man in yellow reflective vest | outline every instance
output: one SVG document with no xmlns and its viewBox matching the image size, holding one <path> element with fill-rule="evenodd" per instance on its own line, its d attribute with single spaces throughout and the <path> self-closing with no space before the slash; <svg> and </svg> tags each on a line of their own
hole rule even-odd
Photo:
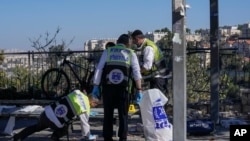
<svg viewBox="0 0 250 141">
<path fill-rule="evenodd" d="M 137 49 L 141 49 L 141 56 L 140 60 L 141 72 L 144 82 L 149 82 L 150 84 L 150 89 L 154 88 L 158 88 L 159 89 L 165 94 L 167 93 L 167 80 L 169 77 L 169 70 L 167 66 L 165 58 L 162 52 L 158 46 L 152 41 L 145 37 L 141 30 L 136 30 L 131 34 L 132 40 L 133 38 L 133 43 L 137 45 Z"/>
<path fill-rule="evenodd" d="M 103 52 L 97 67 L 95 71 L 94 80 L 94 87 L 92 93 L 95 97 L 99 97 L 100 94 L 99 89 L 99 85 L 102 84 L 103 102 L 104 108 L 104 112 L 103 133 L 104 141 L 113 141 L 112 137 L 113 135 L 113 120 L 114 108 L 118 108 L 119 120 L 119 132 L 118 130 L 119 141 L 127 141 L 128 125 L 128 119 L 129 97 L 129 81 L 132 77 L 136 84 L 138 90 L 137 95 L 137 100 L 138 104 L 142 99 L 141 84 L 141 79 L 140 68 L 138 60 L 136 55 L 133 50 L 129 49 L 131 42 L 130 38 L 127 34 L 123 34 L 118 38 L 116 46 L 111 47 L 107 49 Z"/>
<path fill-rule="evenodd" d="M 79 90 L 75 90 L 66 96 L 63 97 L 59 100 L 49 105 L 45 106 L 44 110 L 45 111 L 41 113 L 39 120 L 36 124 L 27 127 L 18 133 L 13 136 L 14 141 L 18 141 L 23 140 L 30 135 L 36 132 L 38 132 L 47 128 L 50 128 L 54 130 L 51 136 L 50 140 L 57 141 L 63 136 L 67 134 L 68 130 L 68 124 L 78 116 L 80 119 L 82 131 L 82 136 L 87 139 L 91 138 L 95 138 L 96 137 L 91 137 L 90 131 L 90 127 L 88 123 L 89 116 L 91 107 L 95 107 L 98 103 L 98 99 L 93 98 L 91 95 L 89 96 L 86 95 Z"/>
</svg>

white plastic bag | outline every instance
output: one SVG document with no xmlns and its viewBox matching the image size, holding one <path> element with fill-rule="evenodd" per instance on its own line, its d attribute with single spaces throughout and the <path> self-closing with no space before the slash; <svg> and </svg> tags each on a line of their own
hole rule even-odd
<svg viewBox="0 0 250 141">
<path fill-rule="evenodd" d="M 150 90 L 143 91 L 143 98 L 139 105 L 140 107 L 141 114 L 143 123 L 144 133 L 146 141 L 172 141 L 173 139 L 172 130 L 173 128 L 171 123 L 169 123 L 164 107 L 168 100 L 166 97 L 160 90 L 156 89 L 148 89 Z"/>
</svg>

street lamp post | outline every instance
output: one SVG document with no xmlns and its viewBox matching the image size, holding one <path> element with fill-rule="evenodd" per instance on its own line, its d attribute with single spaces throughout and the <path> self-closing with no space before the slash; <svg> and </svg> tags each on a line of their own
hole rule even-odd
<svg viewBox="0 0 250 141">
<path fill-rule="evenodd" d="M 218 32 L 218 12 L 218 0 L 210 0 L 210 37 L 211 59 L 211 72 L 210 70 L 211 78 L 210 86 L 211 92 L 211 97 L 210 101 L 211 105 L 211 118 L 215 124 L 218 124 L 219 122 L 219 59 Z"/>
<path fill-rule="evenodd" d="M 172 31 L 174 35 L 173 40 L 172 38 L 173 44 L 173 97 L 173 140 L 176 141 L 186 141 L 186 49 L 185 44 L 186 46 L 185 31 L 185 25 L 186 7 L 185 9 L 186 1 L 184 0 L 172 0 Z"/>
</svg>

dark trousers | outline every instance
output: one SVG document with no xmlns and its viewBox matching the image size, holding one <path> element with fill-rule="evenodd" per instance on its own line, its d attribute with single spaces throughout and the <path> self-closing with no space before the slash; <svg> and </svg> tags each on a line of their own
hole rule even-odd
<svg viewBox="0 0 250 141">
<path fill-rule="evenodd" d="M 104 113 L 103 132 L 103 136 L 105 140 L 106 141 L 110 141 L 113 135 L 113 123 L 114 109 L 116 108 L 118 109 L 119 121 L 119 128 L 118 135 L 120 139 L 121 140 L 125 140 L 127 139 L 128 127 L 128 117 L 129 99 L 129 95 L 125 87 L 123 87 L 106 85 L 104 86 L 103 87 L 103 95 Z"/>
<path fill-rule="evenodd" d="M 68 126 L 64 126 L 63 128 L 59 128 L 52 122 L 48 119 L 44 111 L 40 116 L 40 117 L 37 123 L 28 127 L 27 127 L 17 134 L 14 135 L 14 141 L 18 140 L 19 139 L 23 140 L 30 135 L 36 132 L 38 132 L 50 127 L 50 128 L 54 130 L 54 131 L 51 136 L 51 139 L 57 141 L 59 140 L 59 138 L 67 134 L 68 130 Z"/>
<path fill-rule="evenodd" d="M 152 78 L 150 81 L 150 89 L 155 88 L 159 88 L 157 89 L 161 90 L 162 93 L 166 95 L 168 92 L 167 86 L 168 80 L 167 78 Z"/>
</svg>

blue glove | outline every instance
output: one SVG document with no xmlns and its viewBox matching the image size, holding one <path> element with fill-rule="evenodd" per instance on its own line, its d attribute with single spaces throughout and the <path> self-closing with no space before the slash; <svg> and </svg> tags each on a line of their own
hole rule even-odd
<svg viewBox="0 0 250 141">
<path fill-rule="evenodd" d="M 96 140 L 97 136 L 96 138 L 96 135 L 89 134 L 88 139 L 88 140 L 93 141 L 91 140 Z"/>
<path fill-rule="evenodd" d="M 99 87 L 98 86 L 94 86 L 92 91 L 92 95 L 96 98 L 98 98 L 100 94 L 99 89 Z"/>
<path fill-rule="evenodd" d="M 143 96 L 141 91 L 139 91 L 136 95 L 136 104 L 140 104 L 141 100 L 142 100 Z"/>
<path fill-rule="evenodd" d="M 96 140 L 97 136 L 96 135 L 88 134 L 90 135 L 86 136 L 82 139 L 80 140 L 83 141 L 92 141 Z"/>
<path fill-rule="evenodd" d="M 94 116 L 93 117 L 97 115 L 99 113 L 91 111 L 90 112 L 90 116 Z"/>
</svg>

